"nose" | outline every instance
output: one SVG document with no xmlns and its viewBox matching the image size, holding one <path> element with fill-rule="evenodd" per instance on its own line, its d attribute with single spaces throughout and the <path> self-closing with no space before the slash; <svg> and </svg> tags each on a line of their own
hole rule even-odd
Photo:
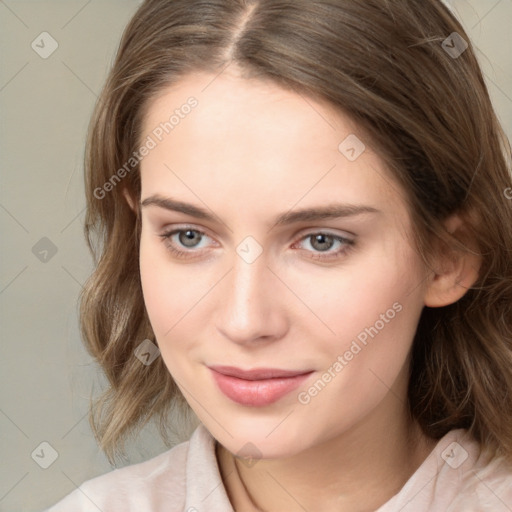
<svg viewBox="0 0 512 512">
<path fill-rule="evenodd" d="M 283 286 L 273 273 L 268 267 L 268 263 L 263 254 L 250 264 L 235 253 L 232 269 L 223 281 L 216 319 L 218 331 L 234 343 L 248 345 L 260 344 L 265 341 L 275 341 L 284 336 L 288 328 L 288 318 L 285 305 L 281 300 L 284 294 Z"/>
</svg>

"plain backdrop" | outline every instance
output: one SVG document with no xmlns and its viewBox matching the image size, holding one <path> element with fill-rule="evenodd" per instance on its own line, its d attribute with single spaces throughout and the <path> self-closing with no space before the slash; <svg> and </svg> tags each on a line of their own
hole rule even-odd
<svg viewBox="0 0 512 512">
<path fill-rule="evenodd" d="M 50 506 L 86 480 L 112 469 L 96 445 L 87 420 L 89 397 L 97 394 L 104 382 L 101 373 L 81 344 L 77 318 L 77 297 L 93 266 L 82 234 L 85 204 L 83 190 L 83 149 L 86 131 L 93 106 L 113 58 L 123 29 L 140 2 L 133 0 L 0 0 L 1 65 L 0 70 L 0 143 L 1 165 L 0 188 L 1 266 L 0 270 L 1 352 L 0 430 L 1 434 L 0 512 L 35 512 Z M 508 135 L 512 137 L 512 0 L 454 0 L 449 2 L 469 34 L 476 48 L 496 110 Z M 125 464 L 132 464 L 152 457 L 166 449 L 151 424 L 131 446 Z M 189 434 L 190 430 L 175 439 L 178 443 Z"/>
</svg>

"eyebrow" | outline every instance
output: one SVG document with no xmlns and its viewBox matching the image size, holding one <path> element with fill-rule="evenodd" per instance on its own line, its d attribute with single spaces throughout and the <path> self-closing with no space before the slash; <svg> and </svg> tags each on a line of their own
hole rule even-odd
<svg viewBox="0 0 512 512">
<path fill-rule="evenodd" d="M 382 213 L 381 211 L 370 206 L 362 205 L 342 204 L 336 203 L 325 206 L 301 209 L 286 212 L 279 215 L 274 219 L 273 226 L 280 226 L 307 221 L 314 221 L 350 217 L 367 213 Z M 152 195 L 141 202 L 141 207 L 156 206 L 167 210 L 179 212 L 198 218 L 214 222 L 219 218 L 206 210 L 192 204 L 156 195 Z"/>
</svg>

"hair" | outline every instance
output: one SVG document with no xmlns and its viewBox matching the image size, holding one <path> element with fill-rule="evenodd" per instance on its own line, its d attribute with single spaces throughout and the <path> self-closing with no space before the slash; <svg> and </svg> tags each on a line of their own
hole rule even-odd
<svg viewBox="0 0 512 512">
<path fill-rule="evenodd" d="M 117 54 L 92 116 L 86 147 L 85 174 L 87 205 L 85 234 L 97 266 L 83 289 L 80 305 L 81 329 L 87 349 L 103 368 L 110 385 L 91 407 L 90 420 L 95 437 L 112 463 L 128 435 L 158 416 L 161 436 L 166 440 L 169 410 L 174 403 L 181 411 L 189 406 L 160 357 L 146 367 L 133 354 L 143 339 L 155 340 L 144 305 L 139 272 L 140 202 L 139 162 L 127 173 L 116 173 L 141 145 L 142 124 L 153 100 L 191 72 L 221 73 L 229 64 L 242 72 L 244 78 L 266 80 L 304 96 L 322 101 L 350 117 L 389 169 L 390 174 L 404 190 L 413 226 L 414 244 L 426 264 L 430 264 L 440 240 L 452 250 L 473 252 L 481 258 L 478 278 L 461 299 L 449 306 L 423 309 L 411 350 L 408 396 L 409 412 L 427 436 L 438 439 L 456 427 L 468 429 L 473 437 L 494 454 L 512 458 L 512 203 L 505 192 L 512 186 L 510 144 L 497 119 L 469 37 L 452 13 L 438 0 L 147 0 L 142 3 L 124 31 Z M 446 51 L 442 41 L 455 32 L 468 43 L 467 49 L 457 58 Z M 443 222 L 454 213 L 464 218 L 466 238 L 448 234 Z M 126 191 L 138 206 L 132 211 L 124 195 Z"/>
</svg>

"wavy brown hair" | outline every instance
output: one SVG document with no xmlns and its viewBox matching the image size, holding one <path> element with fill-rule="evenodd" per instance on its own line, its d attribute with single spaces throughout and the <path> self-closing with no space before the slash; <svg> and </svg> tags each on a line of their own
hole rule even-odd
<svg viewBox="0 0 512 512">
<path fill-rule="evenodd" d="M 511 194 L 511 147 L 496 117 L 471 42 L 460 24 L 439 0 L 147 0 L 139 8 L 125 30 L 111 71 L 93 113 L 86 149 L 86 237 L 97 264 L 81 295 L 81 327 L 85 345 L 106 373 L 110 387 L 92 404 L 90 420 L 95 436 L 112 463 L 129 435 L 157 416 L 162 435 L 166 440 L 170 406 L 189 407 L 160 357 L 146 367 L 133 354 L 144 338 L 155 339 L 144 306 L 138 265 L 140 214 L 130 208 L 122 192 L 126 192 L 139 204 L 140 180 L 138 163 L 124 173 L 117 172 L 142 144 L 142 122 L 153 99 L 190 72 L 200 71 L 218 74 L 228 66 L 236 66 L 246 78 L 265 79 L 307 97 L 324 100 L 353 119 L 406 193 L 414 230 L 414 243 L 427 264 L 432 261 L 434 240 L 442 240 L 455 250 L 475 250 L 482 256 L 478 280 L 457 303 L 442 308 L 424 308 L 413 343 L 408 396 L 410 411 L 428 437 L 439 438 L 454 428 L 466 428 L 485 447 L 512 460 L 512 207 Z M 454 239 L 443 227 L 443 222 L 455 212 L 466 220 L 468 240 Z M 470 45 L 459 57 L 448 53 L 445 41 L 453 48 L 455 32 Z"/>
</svg>

